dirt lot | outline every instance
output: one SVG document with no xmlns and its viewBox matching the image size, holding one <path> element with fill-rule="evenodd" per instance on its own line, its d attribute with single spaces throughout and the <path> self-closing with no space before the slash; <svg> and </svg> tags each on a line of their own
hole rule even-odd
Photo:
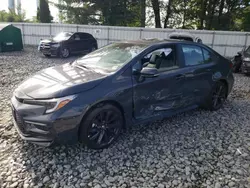
<svg viewBox="0 0 250 188">
<path fill-rule="evenodd" d="M 109 148 L 101 151 L 95 151 L 84 148 L 79 144 L 71 146 L 59 146 L 51 148 L 44 148 L 21 141 L 12 123 L 10 107 L 10 98 L 15 87 L 24 79 L 35 72 L 47 67 L 72 61 L 75 57 L 64 60 L 57 58 L 45 58 L 37 53 L 35 48 L 27 48 L 24 52 L 0 53 L 0 114 L 0 187 L 93 187 L 97 188 L 104 187 L 157 187 L 161 188 L 168 187 L 213 187 L 217 188 L 236 187 L 250 187 L 250 78 L 239 74 L 235 76 L 235 85 L 233 90 L 222 110 L 211 112 L 200 110 L 195 110 L 172 117 L 168 119 L 144 125 L 135 126 L 121 136 L 116 143 Z"/>
</svg>

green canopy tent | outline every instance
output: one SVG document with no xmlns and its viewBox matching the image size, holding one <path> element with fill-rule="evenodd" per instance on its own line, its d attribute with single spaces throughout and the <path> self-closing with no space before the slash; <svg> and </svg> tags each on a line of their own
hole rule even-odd
<svg viewBox="0 0 250 188">
<path fill-rule="evenodd" d="M 20 29 L 10 24 L 0 24 L 0 52 L 15 51 L 21 51 L 23 48 L 22 36 L 21 31 Z"/>
</svg>

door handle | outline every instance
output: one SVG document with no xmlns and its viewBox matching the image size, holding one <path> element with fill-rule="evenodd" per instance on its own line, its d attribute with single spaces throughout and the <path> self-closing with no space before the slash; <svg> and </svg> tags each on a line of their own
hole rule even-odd
<svg viewBox="0 0 250 188">
<path fill-rule="evenodd" d="M 179 80 L 185 77 L 185 75 L 181 74 L 180 74 L 175 77 L 177 81 L 178 80 Z"/>
</svg>

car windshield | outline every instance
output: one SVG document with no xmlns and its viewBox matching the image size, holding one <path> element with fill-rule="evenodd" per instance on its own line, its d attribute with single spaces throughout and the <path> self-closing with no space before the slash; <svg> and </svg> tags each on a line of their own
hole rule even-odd
<svg viewBox="0 0 250 188">
<path fill-rule="evenodd" d="M 91 68 L 97 69 L 101 69 L 108 72 L 114 72 L 116 71 L 131 60 L 137 55 L 144 50 L 147 46 L 146 44 L 141 44 L 121 43 L 116 43 L 104 47 L 97 50 L 77 60 L 77 64 L 80 65 Z"/>
<path fill-rule="evenodd" d="M 70 38 L 72 35 L 72 33 L 64 32 L 62 32 L 60 33 L 53 38 L 53 40 L 58 41 L 62 40 L 66 40 Z"/>
</svg>

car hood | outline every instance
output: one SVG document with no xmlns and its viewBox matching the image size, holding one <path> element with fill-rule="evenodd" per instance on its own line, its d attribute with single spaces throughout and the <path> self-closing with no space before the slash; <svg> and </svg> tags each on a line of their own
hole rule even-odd
<svg viewBox="0 0 250 188">
<path fill-rule="evenodd" d="M 44 99 L 57 98 L 82 92 L 90 89 L 96 86 L 104 80 L 109 74 L 98 72 L 93 70 L 80 67 L 71 65 L 73 64 L 68 63 L 60 66 L 51 67 L 43 70 L 37 73 L 31 77 L 21 83 L 17 89 L 15 90 L 14 95 L 19 98 L 25 98 Z"/>
<path fill-rule="evenodd" d="M 44 40 L 40 40 L 40 44 L 50 44 L 57 43 L 65 41 L 66 40 L 61 40 L 47 39 L 42 39 Z"/>
</svg>

